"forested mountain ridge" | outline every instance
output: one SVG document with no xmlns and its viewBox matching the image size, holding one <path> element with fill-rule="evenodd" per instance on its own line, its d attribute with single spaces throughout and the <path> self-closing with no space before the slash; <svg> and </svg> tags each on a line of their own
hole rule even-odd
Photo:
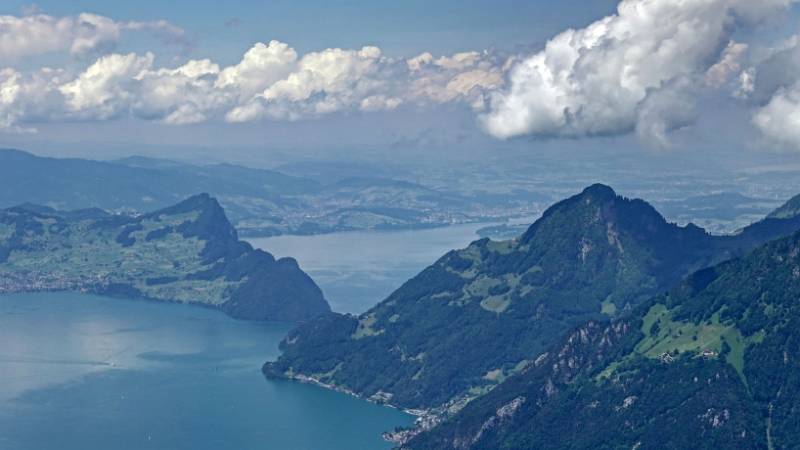
<svg viewBox="0 0 800 450">
<path fill-rule="evenodd" d="M 683 228 L 669 223 L 645 201 L 622 198 L 607 186 L 595 185 L 552 207 L 518 239 L 502 242 L 479 240 L 462 250 L 450 252 L 360 317 L 332 314 L 321 317 L 291 332 L 282 345 L 283 355 L 275 362 L 265 364 L 264 371 L 268 376 L 292 378 L 319 383 L 405 408 L 433 410 L 439 413 L 460 408 L 466 401 L 486 393 L 523 369 L 573 327 L 589 320 L 601 320 L 624 316 L 657 293 L 664 292 L 692 272 L 746 252 L 757 245 L 796 229 L 796 218 L 781 219 L 744 230 L 736 236 L 714 236 L 691 224 Z"/>
<path fill-rule="evenodd" d="M 638 308 L 630 317 L 608 324 L 591 322 L 575 329 L 558 344 L 539 355 L 531 365 L 488 394 L 473 401 L 448 421 L 411 439 L 403 448 L 416 450 L 479 449 L 729 448 L 746 449 L 790 448 L 800 447 L 800 417 L 797 412 L 800 390 L 800 233 L 767 244 L 744 257 L 695 273 L 668 294 L 657 297 Z"/>
<path fill-rule="evenodd" d="M 52 290 L 82 291 L 118 296 L 201 304 L 218 308 L 237 318 L 260 320 L 303 321 L 331 311 L 320 290 L 291 258 L 276 259 L 271 255 L 241 241 L 216 200 L 205 193 L 190 198 L 174 206 L 140 216 L 114 215 L 95 209 L 62 212 L 46 207 L 27 204 L 0 211 L 0 293 Z"/>
</svg>

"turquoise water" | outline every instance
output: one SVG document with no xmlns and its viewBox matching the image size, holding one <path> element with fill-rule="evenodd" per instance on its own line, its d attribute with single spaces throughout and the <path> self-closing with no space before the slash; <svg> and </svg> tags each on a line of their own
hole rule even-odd
<svg viewBox="0 0 800 450">
<path fill-rule="evenodd" d="M 415 230 L 346 232 L 312 236 L 286 236 L 247 239 L 253 246 L 269 251 L 278 257 L 291 256 L 298 260 L 302 269 L 309 273 L 321 288 L 334 310 L 338 312 L 361 313 L 385 298 L 409 279 L 433 263 L 450 250 L 463 248 L 479 237 L 475 231 L 491 223 L 458 225 L 440 228 Z"/>
<path fill-rule="evenodd" d="M 291 326 L 287 324 L 238 322 L 216 311 L 182 305 L 113 299 L 68 293 L 44 293 L 0 297 L 0 450 L 112 450 L 222 449 L 241 450 L 378 450 L 392 448 L 380 438 L 381 432 L 412 423 L 413 418 L 397 410 L 377 406 L 340 393 L 298 383 L 267 380 L 259 373 L 262 363 L 279 355 L 277 345 Z M 250 240 L 255 245 L 280 256 L 294 256 L 321 286 L 336 311 L 363 312 L 451 249 L 462 248 L 478 237 L 474 231 L 484 225 L 464 225 L 439 229 L 387 232 L 360 232 L 301 237 L 293 236 Z"/>
<path fill-rule="evenodd" d="M 297 383 L 265 380 L 260 372 L 261 363 L 278 355 L 277 345 L 290 325 L 238 322 L 216 311 L 180 305 L 113 299 L 75 294 L 47 293 L 0 296 L 0 449 L 28 450 L 157 449 L 379 450 L 392 447 L 380 439 L 380 432 L 413 422 L 412 418 L 402 412 L 368 403 L 340 393 Z"/>
</svg>

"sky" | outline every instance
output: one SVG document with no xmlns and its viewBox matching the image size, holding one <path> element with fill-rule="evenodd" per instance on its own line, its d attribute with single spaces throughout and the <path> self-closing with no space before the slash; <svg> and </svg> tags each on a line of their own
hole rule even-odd
<svg viewBox="0 0 800 450">
<path fill-rule="evenodd" d="M 371 1 L 209 1 L 40 1 L 35 3 L 5 0 L 0 8 L 0 147 L 15 147 L 49 155 L 112 158 L 134 153 L 164 156 L 211 155 L 216 159 L 268 158 L 271 153 L 339 155 L 378 154 L 388 157 L 437 153 L 479 155 L 486 152 L 541 152 L 559 148 L 577 154 L 619 148 L 622 153 L 669 154 L 678 160 L 698 151 L 757 160 L 759 154 L 800 155 L 800 6 L 793 0 L 617 0 Z"/>
<path fill-rule="evenodd" d="M 438 55 L 496 47 L 510 48 L 531 46 L 542 42 L 567 26 L 582 26 L 598 17 L 613 12 L 617 1 L 602 0 L 586 1 L 565 0 L 557 5 L 545 0 L 478 0 L 446 1 L 405 0 L 401 1 L 307 0 L 303 1 L 281 0 L 262 1 L 242 0 L 225 1 L 222 8 L 219 2 L 208 0 L 167 2 L 151 0 L 129 2 L 41 0 L 35 4 L 43 12 L 57 16 L 73 15 L 82 12 L 92 12 L 119 20 L 155 21 L 166 20 L 185 29 L 195 42 L 194 56 L 207 57 L 226 63 L 235 63 L 242 53 L 254 43 L 276 39 L 289 43 L 301 53 L 332 47 L 359 48 L 365 45 L 374 45 L 384 49 L 387 54 L 402 57 L 428 51 Z M 32 6 L 29 1 L 5 1 L 0 13 L 14 15 Z"/>
</svg>

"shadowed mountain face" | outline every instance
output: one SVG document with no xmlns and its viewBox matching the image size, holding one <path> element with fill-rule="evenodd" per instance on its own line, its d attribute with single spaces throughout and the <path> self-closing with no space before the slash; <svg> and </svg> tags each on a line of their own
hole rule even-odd
<svg viewBox="0 0 800 450">
<path fill-rule="evenodd" d="M 289 258 L 279 260 L 238 240 L 237 234 L 217 201 L 205 193 L 190 198 L 174 206 L 137 217 L 110 214 L 98 209 L 63 212 L 46 207 L 27 204 L 0 211 L 0 293 L 51 290 L 85 291 L 110 295 L 200 304 L 218 308 L 237 318 L 256 320 L 303 321 L 331 311 L 315 283 Z"/>
<path fill-rule="evenodd" d="M 535 358 L 559 340 L 568 329 L 587 321 L 624 317 L 654 295 L 665 291 L 694 271 L 747 252 L 755 246 L 797 228 L 796 218 L 779 219 L 749 227 L 736 236 L 713 236 L 693 225 L 682 227 L 670 224 L 646 202 L 619 197 L 608 186 L 596 185 L 553 206 L 517 240 L 499 242 L 483 239 L 462 250 L 450 252 L 372 309 L 358 317 L 339 315 L 325 315 L 291 332 L 282 345 L 283 357 L 263 368 L 268 376 L 293 378 L 327 384 L 367 397 L 407 408 L 458 409 L 466 401 L 482 395 L 531 364 Z"/>
<path fill-rule="evenodd" d="M 729 448 L 752 449 L 800 447 L 800 421 L 796 412 L 800 396 L 800 241 L 799 233 L 767 244 L 747 256 L 695 273 L 667 295 L 659 296 L 639 307 L 630 317 L 610 324 L 593 322 L 573 330 L 568 336 L 536 357 L 533 363 L 490 393 L 467 405 L 461 412 L 439 426 L 410 440 L 403 448 L 418 450 L 466 449 Z"/>
</svg>

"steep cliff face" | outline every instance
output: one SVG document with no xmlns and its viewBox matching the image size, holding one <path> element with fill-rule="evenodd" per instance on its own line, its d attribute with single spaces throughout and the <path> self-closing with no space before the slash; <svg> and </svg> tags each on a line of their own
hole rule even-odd
<svg viewBox="0 0 800 450">
<path fill-rule="evenodd" d="M 568 329 L 588 320 L 605 320 L 625 316 L 656 293 L 664 292 L 689 273 L 740 254 L 788 229 L 781 220 L 754 233 L 747 229 L 736 236 L 711 236 L 699 227 L 670 224 L 645 201 L 622 198 L 607 186 L 595 185 L 553 206 L 517 240 L 498 242 L 483 239 L 462 250 L 450 252 L 362 316 L 328 315 L 291 332 L 282 345 L 283 355 L 278 361 L 264 366 L 267 376 L 309 379 L 354 392 L 362 396 L 408 408 L 446 408 L 485 393 L 528 366 L 534 358 L 555 343 Z"/>
<path fill-rule="evenodd" d="M 237 234 L 217 201 L 203 193 L 168 208 L 137 217 L 111 215 L 97 209 L 68 212 L 32 205 L 25 205 L 0 211 L 0 292 L 17 292 L 39 290 L 78 290 L 112 295 L 201 304 L 216 307 L 237 318 L 261 320 L 304 321 L 331 311 L 318 286 L 290 259 L 275 260 L 273 256 L 238 240 Z"/>
</svg>

